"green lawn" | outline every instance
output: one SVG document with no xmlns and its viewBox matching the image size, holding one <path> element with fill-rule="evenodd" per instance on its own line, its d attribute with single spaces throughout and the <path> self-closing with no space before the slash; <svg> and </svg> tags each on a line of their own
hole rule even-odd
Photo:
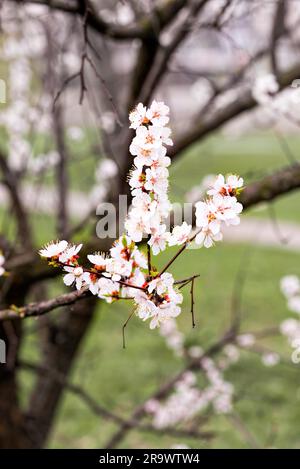
<svg viewBox="0 0 300 469">
<path fill-rule="evenodd" d="M 182 365 L 165 346 L 157 331 L 150 331 L 145 323 L 135 319 L 131 322 L 127 332 L 127 349 L 122 349 L 121 327 L 129 312 L 128 306 L 120 303 L 112 307 L 100 304 L 93 326 L 83 345 L 72 379 L 83 386 L 103 405 L 124 415 L 130 415 L 130 410 L 149 395 L 172 373 L 176 372 Z M 234 366 L 224 375 L 235 384 L 238 401 L 236 408 L 243 420 L 262 445 L 269 444 L 279 447 L 300 447 L 299 427 L 300 411 L 300 379 L 298 367 L 281 364 L 267 369 L 256 355 L 244 353 L 239 363 Z M 174 265 L 173 273 L 182 277 L 196 271 L 202 274 L 197 286 L 197 300 L 196 307 L 197 327 L 192 331 L 188 297 L 186 293 L 182 314 L 179 319 L 180 329 L 186 332 L 188 343 L 206 346 L 214 341 L 224 329 L 229 321 L 232 292 L 236 274 L 247 247 L 221 245 L 213 250 L 195 250 L 187 252 L 185 257 Z M 254 250 L 251 256 L 243 299 L 243 331 L 253 330 L 278 323 L 286 317 L 291 316 L 279 291 L 278 284 L 282 274 L 299 272 L 299 260 L 294 254 L 259 248 Z M 96 417 L 74 396 L 67 393 L 60 408 L 49 447 L 102 447 L 115 426 Z M 213 418 L 207 427 L 217 433 L 210 445 L 214 447 L 246 447 L 247 445 L 225 417 L 220 416 Z M 203 442 L 190 439 L 175 439 L 131 432 L 121 447 L 168 447 L 174 442 L 184 442 L 195 448 L 205 446 Z M 280 351 L 289 361 L 290 351 L 284 338 L 265 341 L 268 346 Z M 32 348 L 26 352 L 32 358 Z"/>
<path fill-rule="evenodd" d="M 246 251 L 250 251 L 249 263 L 243 297 L 243 330 L 256 330 L 264 326 L 279 324 L 284 318 L 293 316 L 288 311 L 278 286 L 281 276 L 291 273 L 300 274 L 299 257 L 294 253 L 264 248 L 253 248 L 246 245 L 232 246 L 223 243 L 210 250 L 190 250 L 175 263 L 172 270 L 177 277 L 183 278 L 196 272 L 201 274 L 196 290 L 196 305 L 197 327 L 192 331 L 189 309 L 189 294 L 185 292 L 183 311 L 179 319 L 180 329 L 186 332 L 188 343 L 206 346 L 213 342 L 228 325 L 233 287 L 237 271 Z M 182 364 L 166 347 L 158 332 L 149 330 L 148 325 L 134 318 L 127 331 L 127 350 L 122 349 L 121 327 L 129 313 L 129 305 L 122 303 L 109 307 L 99 301 L 99 306 L 93 325 L 82 346 L 71 380 L 84 386 L 101 404 L 127 417 L 135 406 L 149 396 L 168 376 L 181 368 Z M 224 375 L 234 383 L 238 400 L 236 408 L 247 426 L 256 436 L 261 445 L 300 448 L 299 420 L 300 416 L 300 382 L 299 367 L 282 364 L 272 368 L 263 367 L 258 356 L 247 353 Z M 288 163 L 273 134 L 269 133 L 233 139 L 220 136 L 207 139 L 203 144 L 194 147 L 180 160 L 173 165 L 171 172 L 171 200 L 183 200 L 183 194 L 209 173 L 236 172 L 245 177 L 246 183 Z M 66 393 L 59 411 L 49 443 L 51 448 L 75 447 L 92 448 L 104 445 L 115 426 L 94 416 L 78 398 Z M 240 434 L 225 417 L 219 416 L 212 419 L 206 429 L 213 430 L 216 434 L 209 447 L 247 447 Z M 177 439 L 133 431 L 122 443 L 122 447 L 169 447 L 173 443 L 185 443 L 192 447 L 206 447 L 207 443 L 190 439 Z M 85 144 L 82 145 L 71 172 L 73 189 L 88 190 L 94 166 L 93 156 L 88 157 L 89 162 L 85 163 Z M 273 204 L 279 218 L 300 222 L 299 205 L 300 194 L 296 192 Z M 52 238 L 54 223 L 49 218 L 35 215 L 34 221 L 38 234 L 37 245 Z M 289 362 L 291 352 L 284 338 L 267 340 L 267 346 L 281 351 Z M 37 353 L 36 338 L 30 333 L 23 354 L 33 361 Z M 289 144 L 296 155 L 300 141 L 299 137 L 289 137 Z M 253 209 L 247 216 L 268 216 L 267 209 Z M 30 388 L 31 378 L 23 371 L 22 380 L 26 390 Z M 167 258 L 164 252 L 156 261 L 161 266 Z M 36 321 L 26 321 L 26 327 L 30 330 Z M 26 399 L 26 391 L 21 398 Z"/>
</svg>

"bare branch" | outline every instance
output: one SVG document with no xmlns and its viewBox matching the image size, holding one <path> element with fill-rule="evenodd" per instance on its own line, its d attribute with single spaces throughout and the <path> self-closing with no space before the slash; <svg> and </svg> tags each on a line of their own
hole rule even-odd
<svg viewBox="0 0 300 469">
<path fill-rule="evenodd" d="M 271 36 L 270 46 L 271 64 L 273 72 L 277 77 L 279 72 L 278 66 L 277 59 L 277 46 L 278 40 L 281 36 L 285 29 L 285 24 L 286 4 L 285 0 L 278 0 L 275 10 L 274 19 L 272 27 Z"/>
<path fill-rule="evenodd" d="M 156 428 L 151 425 L 142 425 L 137 421 L 129 421 L 110 411 L 100 404 L 87 392 L 80 386 L 70 383 L 68 379 L 61 373 L 46 366 L 42 366 L 22 360 L 17 363 L 20 368 L 44 375 L 43 374 L 51 375 L 55 381 L 56 381 L 68 391 L 75 395 L 85 403 L 92 413 L 98 416 L 112 421 L 120 425 L 130 425 L 131 428 L 135 428 L 140 431 L 162 434 L 166 434 L 177 437 L 188 437 L 202 439 L 209 439 L 213 437 L 213 432 L 200 432 L 195 430 L 177 429 L 170 427 L 162 429 Z"/>
<path fill-rule="evenodd" d="M 141 18 L 137 24 L 132 26 L 122 26 L 109 23 L 104 20 L 95 10 L 90 2 L 86 2 L 88 5 L 88 9 L 87 24 L 94 30 L 99 33 L 116 40 L 128 40 L 137 38 L 144 39 L 156 33 L 151 19 L 151 15 L 147 15 Z M 85 6 L 81 3 L 79 4 L 74 2 L 74 5 L 62 0 L 8 0 L 18 4 L 34 3 L 47 6 L 51 9 L 83 17 L 85 14 Z M 187 0 L 165 0 L 162 4 L 154 9 L 153 14 L 157 19 L 160 28 L 165 27 L 179 10 L 183 7 Z"/>
<path fill-rule="evenodd" d="M 273 200 L 281 195 L 288 193 L 300 187 L 300 164 L 294 164 L 296 165 L 289 166 L 279 170 L 270 175 L 266 176 L 258 181 L 248 185 L 242 192 L 239 197 L 239 201 L 244 205 L 244 208 L 249 208 L 259 203 Z"/>
<path fill-rule="evenodd" d="M 12 203 L 13 209 L 15 211 L 17 224 L 18 226 L 19 236 L 25 248 L 32 249 L 32 238 L 31 229 L 28 221 L 28 217 L 23 204 L 21 196 L 20 196 L 18 179 L 14 171 L 10 169 L 6 158 L 4 154 L 0 152 L 0 168 L 3 174 L 4 182 L 7 187 L 9 191 Z"/>
<path fill-rule="evenodd" d="M 143 86 L 139 99 L 146 104 L 148 103 L 154 91 L 162 80 L 167 69 L 167 67 L 173 55 L 191 31 L 193 25 L 196 20 L 199 13 L 206 4 L 208 0 L 198 0 L 193 2 L 189 11 L 188 15 L 176 32 L 167 47 L 162 49 L 155 65 L 154 66 L 152 71 L 149 75 Z"/>
<path fill-rule="evenodd" d="M 180 153 L 186 149 L 191 145 L 232 119 L 246 111 L 253 109 L 257 104 L 252 95 L 251 89 L 247 89 L 237 100 L 231 102 L 226 106 L 219 110 L 218 110 L 208 117 L 203 115 L 202 119 L 198 122 L 184 135 L 178 138 L 173 147 L 170 148 L 169 152 L 169 156 L 173 158 L 178 157 Z M 277 77 L 281 88 L 285 88 L 291 84 L 293 80 L 298 78 L 300 74 L 300 64 L 297 65 L 282 73 Z"/>
</svg>

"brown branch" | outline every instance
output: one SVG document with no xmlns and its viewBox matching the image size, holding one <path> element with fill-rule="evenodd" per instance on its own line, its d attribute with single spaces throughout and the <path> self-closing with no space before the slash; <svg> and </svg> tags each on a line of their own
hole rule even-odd
<svg viewBox="0 0 300 469">
<path fill-rule="evenodd" d="M 24 318 L 41 316 L 59 307 L 70 305 L 86 297 L 90 296 L 90 292 L 84 288 L 83 290 L 77 291 L 77 290 L 70 293 L 64 294 L 52 299 L 36 303 L 31 303 L 25 306 L 21 307 L 11 306 L 10 308 L 6 309 L 0 311 L 0 321 L 5 321 L 7 320 Z"/>
<path fill-rule="evenodd" d="M 111 421 L 120 425 L 129 425 L 137 430 L 147 432 L 162 434 L 169 434 L 170 436 L 183 437 L 188 437 L 202 439 L 209 439 L 213 437 L 213 432 L 202 432 L 192 429 L 177 429 L 169 427 L 162 429 L 155 428 L 153 425 L 142 425 L 137 421 L 132 420 L 130 421 L 118 415 L 101 405 L 86 391 L 80 386 L 69 382 L 65 375 L 49 367 L 36 364 L 21 360 L 18 362 L 18 366 L 23 369 L 42 375 L 51 375 L 55 381 L 59 383 L 65 389 L 79 398 L 90 410 L 94 414 L 98 416 Z"/>
<path fill-rule="evenodd" d="M 231 102 L 226 106 L 214 112 L 207 117 L 203 115 L 202 119 L 199 121 L 185 134 L 180 137 L 175 141 L 174 146 L 169 149 L 169 156 L 173 158 L 178 157 L 182 151 L 186 150 L 190 146 L 213 131 L 217 129 L 227 122 L 245 112 L 254 108 L 257 104 L 252 95 L 251 89 L 246 89 L 243 95 L 239 96 L 235 101 Z M 281 89 L 282 89 L 290 85 L 294 79 L 297 79 L 300 75 L 300 63 L 299 63 L 288 70 L 279 74 L 278 79 Z"/>
<path fill-rule="evenodd" d="M 245 209 L 247 209 L 261 202 L 268 202 L 282 195 L 300 188 L 300 164 L 295 164 L 281 169 L 274 173 L 266 176 L 260 180 L 247 185 L 240 195 L 239 200 L 243 205 Z"/>
<path fill-rule="evenodd" d="M 278 0 L 275 10 L 274 18 L 271 33 L 270 48 L 271 64 L 273 72 L 277 78 L 279 72 L 277 56 L 277 48 L 278 40 L 281 36 L 285 30 L 285 24 L 286 4 L 285 0 Z"/>
<path fill-rule="evenodd" d="M 32 249 L 32 235 L 31 230 L 28 219 L 28 216 L 24 207 L 21 195 L 20 196 L 19 179 L 13 170 L 11 170 L 9 166 L 5 155 L 0 151 L 0 170 L 2 171 L 4 184 L 6 185 L 9 191 L 13 209 L 16 215 L 16 220 L 18 228 L 19 236 L 24 246 L 28 249 Z"/>
<path fill-rule="evenodd" d="M 113 24 L 105 21 L 95 9 L 91 2 L 87 2 L 89 12 L 87 18 L 87 23 L 92 29 L 101 34 L 116 40 L 128 40 L 137 38 L 141 39 L 145 39 L 153 34 L 155 31 L 151 16 L 154 15 L 160 28 L 165 27 L 179 10 L 183 7 L 187 0 L 165 0 L 162 4 L 153 9 L 152 15 L 146 15 L 139 19 L 138 23 L 132 26 L 122 26 Z M 8 0 L 21 5 L 29 3 L 38 4 L 47 6 L 51 9 L 61 11 L 66 13 L 83 17 L 85 14 L 85 7 L 81 4 L 83 2 L 71 4 L 66 1 L 60 0 Z"/>
<path fill-rule="evenodd" d="M 152 94 L 159 84 L 164 76 L 171 58 L 175 52 L 184 41 L 189 33 L 190 33 L 193 25 L 196 20 L 199 13 L 206 4 L 208 0 L 194 0 L 192 3 L 187 17 L 177 30 L 167 47 L 161 49 L 160 53 L 157 59 L 157 63 L 153 67 L 152 73 L 149 74 L 147 79 L 144 83 L 139 99 L 141 101 L 145 104 L 148 104 Z"/>
<path fill-rule="evenodd" d="M 68 228 L 68 213 L 67 209 L 68 187 L 68 180 L 67 165 L 69 158 L 68 151 L 65 143 L 64 134 L 64 128 L 62 110 L 58 104 L 53 110 L 53 127 L 56 145 L 59 155 L 59 161 L 56 167 L 56 172 L 58 196 L 57 221 L 57 233 L 60 238 L 64 238 Z"/>
</svg>

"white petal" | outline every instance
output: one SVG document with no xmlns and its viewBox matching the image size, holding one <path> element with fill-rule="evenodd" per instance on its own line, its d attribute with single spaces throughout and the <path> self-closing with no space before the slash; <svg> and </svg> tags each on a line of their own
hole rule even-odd
<svg viewBox="0 0 300 469">
<path fill-rule="evenodd" d="M 63 278 L 63 281 L 65 285 L 70 286 L 75 280 L 75 276 L 71 273 L 66 274 Z"/>
</svg>

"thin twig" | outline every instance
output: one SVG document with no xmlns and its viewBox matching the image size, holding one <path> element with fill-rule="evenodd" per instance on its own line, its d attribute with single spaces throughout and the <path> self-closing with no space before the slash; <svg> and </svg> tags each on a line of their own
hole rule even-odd
<svg viewBox="0 0 300 469">
<path fill-rule="evenodd" d="M 195 326 L 194 307 L 194 284 L 195 278 L 192 278 L 191 283 L 191 287 L 190 291 L 191 297 L 191 306 L 192 324 L 193 329 Z"/>
<path fill-rule="evenodd" d="M 123 345 L 123 349 L 127 348 L 126 347 L 125 336 L 125 329 L 130 320 L 134 314 L 135 310 L 134 312 L 133 310 L 123 325 L 122 329 Z"/>
<path fill-rule="evenodd" d="M 181 254 L 193 240 L 194 240 L 201 230 L 199 230 L 187 241 L 182 245 L 182 246 L 177 252 L 165 266 L 162 270 L 158 275 L 159 276 L 161 276 L 173 263 Z"/>
</svg>

